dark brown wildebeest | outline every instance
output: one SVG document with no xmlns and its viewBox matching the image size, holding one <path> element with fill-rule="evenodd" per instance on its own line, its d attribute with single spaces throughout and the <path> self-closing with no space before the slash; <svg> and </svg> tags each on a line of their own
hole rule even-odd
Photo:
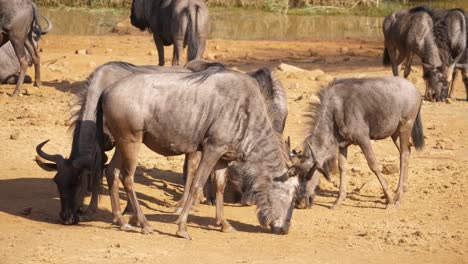
<svg viewBox="0 0 468 264">
<path fill-rule="evenodd" d="M 288 178 L 288 166 L 290 162 L 287 150 L 279 135 L 273 129 L 256 81 L 247 75 L 217 68 L 194 73 L 135 74 L 124 79 L 107 88 L 100 97 L 87 98 L 85 105 L 92 106 L 86 102 L 96 102 L 95 106 L 85 109 L 89 114 L 97 111 L 97 115 L 88 120 L 83 119 L 80 126 L 75 128 L 74 138 L 80 138 L 80 134 L 91 135 L 98 132 L 91 140 L 87 140 L 80 148 L 78 156 L 67 162 L 75 166 L 75 175 L 88 170 L 95 180 L 82 176 L 80 181 L 67 179 L 66 185 L 58 183 L 62 204 L 62 211 L 69 212 L 63 216 L 71 220 L 64 223 L 77 223 L 79 209 L 83 202 L 85 185 L 99 185 L 104 146 L 102 116 L 105 116 L 105 124 L 114 138 L 117 150 L 105 173 L 111 186 L 111 198 L 114 217 L 123 229 L 129 229 L 128 224 L 122 217 L 118 200 L 118 176 L 122 176 L 127 193 L 143 232 L 151 232 L 152 229 L 141 211 L 133 187 L 133 176 L 136 165 L 136 154 L 141 141 L 160 155 L 174 155 L 202 151 L 202 158 L 195 174 L 189 196 L 179 219 L 179 227 L 177 234 L 182 237 L 189 237 L 186 228 L 186 220 L 194 198 L 212 170 L 216 167 L 217 178 L 222 179 L 227 165 L 227 160 L 238 160 L 242 165 L 241 174 L 253 179 L 259 222 L 264 226 L 270 226 L 275 233 L 288 233 L 294 202 L 297 177 Z M 229 231 L 233 228 L 224 218 L 222 209 L 223 203 L 221 196 L 217 202 L 217 222 L 221 224 L 224 231 Z M 126 98 L 126 108 L 116 101 Z M 139 86 L 139 93 L 131 92 L 135 85 Z M 74 147 L 82 144 L 78 140 L 74 141 Z M 174 107 L 181 110 L 173 112 Z M 118 105 L 120 109 L 111 109 Z M 42 145 L 37 150 L 40 154 Z M 63 163 L 63 158 L 57 160 Z"/>
<path fill-rule="evenodd" d="M 209 31 L 209 20 L 208 9 L 202 0 L 133 0 L 131 12 L 131 24 L 142 30 L 149 29 L 152 33 L 158 52 L 160 66 L 164 66 L 164 46 L 174 45 L 172 65 L 179 65 L 179 59 L 183 52 L 183 48 L 188 45 L 188 50 L 187 61 L 201 58 L 204 52 Z"/>
<path fill-rule="evenodd" d="M 398 205 L 407 187 L 408 173 L 408 163 L 410 152 L 409 140 L 411 136 L 415 149 L 421 149 L 424 145 L 424 138 L 420 110 L 422 103 L 421 97 L 418 91 L 411 82 L 403 78 L 395 77 L 388 77 L 384 78 L 354 79 L 344 79 L 336 81 L 318 93 L 321 102 L 312 104 L 312 121 L 309 133 L 305 140 L 304 147 L 304 153 L 306 160 L 300 167 L 302 176 L 301 184 L 306 185 L 311 179 L 317 185 L 319 174 L 315 173 L 316 169 L 328 178 L 328 165 L 331 160 L 335 160 L 338 151 L 338 160 L 340 176 L 340 186 L 339 195 L 332 208 L 339 206 L 346 198 L 346 181 L 347 147 L 352 144 L 359 145 L 367 160 L 370 169 L 374 172 L 382 186 L 386 199 L 387 206 L 392 203 L 392 197 L 381 172 L 375 155 L 372 149 L 371 140 L 378 140 L 391 137 L 400 152 L 400 176 L 395 198 L 395 204 Z M 306 191 L 314 190 L 314 186 L 299 188 L 303 192 L 298 194 L 298 199 L 307 199 L 303 204 L 308 204 L 308 199 L 311 194 Z"/>
<path fill-rule="evenodd" d="M 6 44 L 0 47 L 0 84 L 4 83 L 9 84 L 16 84 L 19 78 L 18 73 L 20 70 L 20 65 L 14 49 L 10 41 L 6 43 Z M 33 38 L 32 38 L 34 46 L 37 50 L 38 46 L 38 42 L 41 36 L 47 34 L 52 28 L 52 24 L 50 20 L 45 17 L 42 18 L 47 22 L 47 27 L 40 32 L 34 29 L 38 28 L 36 27 L 33 28 Z M 29 52 L 26 52 L 28 62 L 28 66 L 32 64 L 32 58 Z M 32 81 L 31 77 L 25 74 L 24 83 L 31 83 Z"/>
<path fill-rule="evenodd" d="M 38 20 L 36 4 L 30 0 L 0 0 L 0 47 L 10 41 L 20 64 L 20 72 L 16 86 L 12 96 L 17 96 L 21 89 L 25 77 L 28 64 L 27 51 L 31 56 L 32 61 L 35 67 L 35 77 L 34 86 L 40 86 L 40 61 L 38 51 L 34 44 L 34 34 L 41 36 L 41 28 Z"/>
<path fill-rule="evenodd" d="M 414 54 L 418 55 L 421 59 L 423 63 L 423 76 L 429 91 L 434 91 L 437 102 L 443 100 L 443 91 L 448 88 L 447 80 L 448 68 L 444 66 L 444 62 L 437 44 L 434 32 L 434 25 L 430 10 L 424 7 L 418 7 L 407 10 L 397 11 L 386 17 L 383 22 L 384 46 L 385 44 L 383 63 L 386 65 L 392 65 L 392 71 L 394 76 L 399 76 L 398 67 L 406 58 L 406 64 L 404 74 L 405 79 L 410 74 L 411 68 L 412 58 Z"/>
</svg>

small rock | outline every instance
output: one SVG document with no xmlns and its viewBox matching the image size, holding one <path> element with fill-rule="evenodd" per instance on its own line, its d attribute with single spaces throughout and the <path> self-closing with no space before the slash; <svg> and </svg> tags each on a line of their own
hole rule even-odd
<svg viewBox="0 0 468 264">
<path fill-rule="evenodd" d="M 153 56 L 157 55 L 157 51 L 155 50 L 150 50 L 148 53 L 148 55 Z"/>
<path fill-rule="evenodd" d="M 278 68 L 280 71 L 289 72 L 303 72 L 307 71 L 303 69 L 295 66 L 283 63 L 282 62 L 279 66 L 278 64 Z"/>
<path fill-rule="evenodd" d="M 301 95 L 297 97 L 294 101 L 301 101 L 303 99 L 303 95 Z"/>
<path fill-rule="evenodd" d="M 20 133 L 18 130 L 14 132 L 10 135 L 10 139 L 13 140 L 17 140 L 19 138 L 20 134 Z"/>
<path fill-rule="evenodd" d="M 91 55 L 95 53 L 93 49 L 86 49 L 86 51 L 85 51 L 87 55 Z"/>
<path fill-rule="evenodd" d="M 347 47 L 341 47 L 339 50 L 340 52 L 345 53 L 349 52 L 349 48 Z"/>
<path fill-rule="evenodd" d="M 218 45 L 217 45 L 213 48 L 216 50 L 220 50 L 220 46 Z"/>
<path fill-rule="evenodd" d="M 383 164 L 382 169 L 382 173 L 387 175 L 397 173 L 399 172 L 399 167 L 397 165 L 393 164 Z"/>
<path fill-rule="evenodd" d="M 110 48 L 106 48 L 105 52 L 108 53 L 112 53 L 113 50 Z"/>
<path fill-rule="evenodd" d="M 87 54 L 86 51 L 87 50 L 75 50 L 75 54 L 83 55 Z"/>
</svg>

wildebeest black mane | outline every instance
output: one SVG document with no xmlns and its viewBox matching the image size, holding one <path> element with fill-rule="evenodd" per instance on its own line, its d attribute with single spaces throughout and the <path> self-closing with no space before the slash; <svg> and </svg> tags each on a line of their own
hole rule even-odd
<svg viewBox="0 0 468 264">
<path fill-rule="evenodd" d="M 213 63 L 213 66 L 209 67 L 206 69 L 202 71 L 189 73 L 185 78 L 184 76 L 184 80 L 193 81 L 194 84 L 199 85 L 206 81 L 209 77 L 216 74 L 221 72 L 230 71 L 225 68 L 224 65 L 217 63 Z"/>
<path fill-rule="evenodd" d="M 423 5 L 424 6 L 419 6 L 409 9 L 408 13 L 424 12 L 428 13 L 432 18 L 433 14 L 433 10 L 432 9 L 428 7 Z"/>
</svg>

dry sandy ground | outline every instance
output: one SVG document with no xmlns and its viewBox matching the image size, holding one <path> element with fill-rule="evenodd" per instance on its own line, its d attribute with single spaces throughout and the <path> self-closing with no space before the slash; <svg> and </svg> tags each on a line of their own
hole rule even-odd
<svg viewBox="0 0 468 264">
<path fill-rule="evenodd" d="M 95 221 L 82 223 L 76 226 L 58 225 L 59 200 L 52 173 L 41 170 L 34 162 L 36 145 L 46 139 L 51 139 L 45 151 L 67 155 L 70 150 L 71 137 L 65 122 L 69 114 L 69 103 L 85 78 L 98 65 L 115 59 L 140 64 L 153 64 L 158 61 L 152 39 L 149 35 L 69 36 L 44 36 L 42 59 L 43 86 L 39 89 L 32 88 L 32 84 L 24 85 L 29 94 L 12 99 L 0 93 L 0 263 L 277 263 L 468 263 L 467 185 L 468 153 L 468 103 L 460 100 L 466 96 L 461 82 L 457 82 L 455 100 L 448 104 L 424 102 L 422 114 L 426 137 L 426 148 L 420 152 L 413 151 L 410 161 L 409 189 L 400 208 L 384 209 L 381 187 L 376 178 L 370 171 L 362 154 L 357 147 L 351 147 L 349 155 L 349 198 L 340 209 L 334 210 L 328 208 L 337 196 L 338 176 L 334 173 L 332 182 L 323 181 L 314 207 L 309 210 L 295 210 L 289 235 L 277 236 L 260 227 L 256 219 L 254 207 L 243 207 L 236 204 L 226 204 L 226 216 L 239 233 L 222 233 L 214 224 L 214 207 L 203 205 L 189 217 L 189 231 L 194 240 L 190 241 L 174 237 L 176 216 L 172 211 L 182 192 L 182 157 L 164 158 L 144 148 L 140 155 L 136 179 L 138 195 L 144 211 L 157 233 L 152 235 L 142 235 L 136 227 L 133 233 L 120 231 L 113 226 L 107 189 L 101 199 L 100 208 Z M 390 75 L 390 69 L 381 66 L 381 41 L 346 40 L 331 42 L 314 40 L 295 42 L 210 40 L 206 56 L 243 71 L 251 70 L 262 66 L 276 66 L 282 62 L 312 70 L 320 69 L 334 77 L 353 76 L 357 77 Z M 299 146 L 303 138 L 306 120 L 304 114 L 310 101 L 316 100 L 314 93 L 329 80 L 327 75 L 317 76 L 317 71 L 297 73 L 277 71 L 287 91 L 290 110 L 285 135 L 291 135 L 293 146 Z M 390 139 L 374 143 L 379 162 L 391 168 L 399 165 L 398 153 Z M 392 169 L 385 177 L 394 190 L 398 179 L 398 172 Z M 420 67 L 417 67 L 411 79 L 423 93 Z M 90 49 L 90 55 L 75 54 L 75 50 Z M 2 85 L 0 91 L 11 93 L 14 87 Z M 172 49 L 166 49 L 166 54 L 172 54 Z"/>
</svg>

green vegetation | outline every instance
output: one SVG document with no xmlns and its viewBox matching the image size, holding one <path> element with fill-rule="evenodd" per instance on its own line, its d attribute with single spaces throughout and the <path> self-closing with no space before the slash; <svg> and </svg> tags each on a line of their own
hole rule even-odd
<svg viewBox="0 0 468 264">
<path fill-rule="evenodd" d="M 468 1 L 464 0 L 443 1 L 443 0 L 436 1 L 430 0 L 426 1 L 416 0 L 204 0 L 211 7 L 227 7 L 231 8 L 236 7 L 243 8 L 258 9 L 285 14 L 308 15 L 322 14 L 337 15 L 344 14 L 374 16 L 385 16 L 395 10 L 422 4 L 427 4 L 434 7 L 443 8 L 463 7 L 468 9 Z M 132 0 L 35 0 L 40 6 L 55 7 L 74 7 L 97 8 L 123 8 L 127 9 L 131 7 Z"/>
</svg>

